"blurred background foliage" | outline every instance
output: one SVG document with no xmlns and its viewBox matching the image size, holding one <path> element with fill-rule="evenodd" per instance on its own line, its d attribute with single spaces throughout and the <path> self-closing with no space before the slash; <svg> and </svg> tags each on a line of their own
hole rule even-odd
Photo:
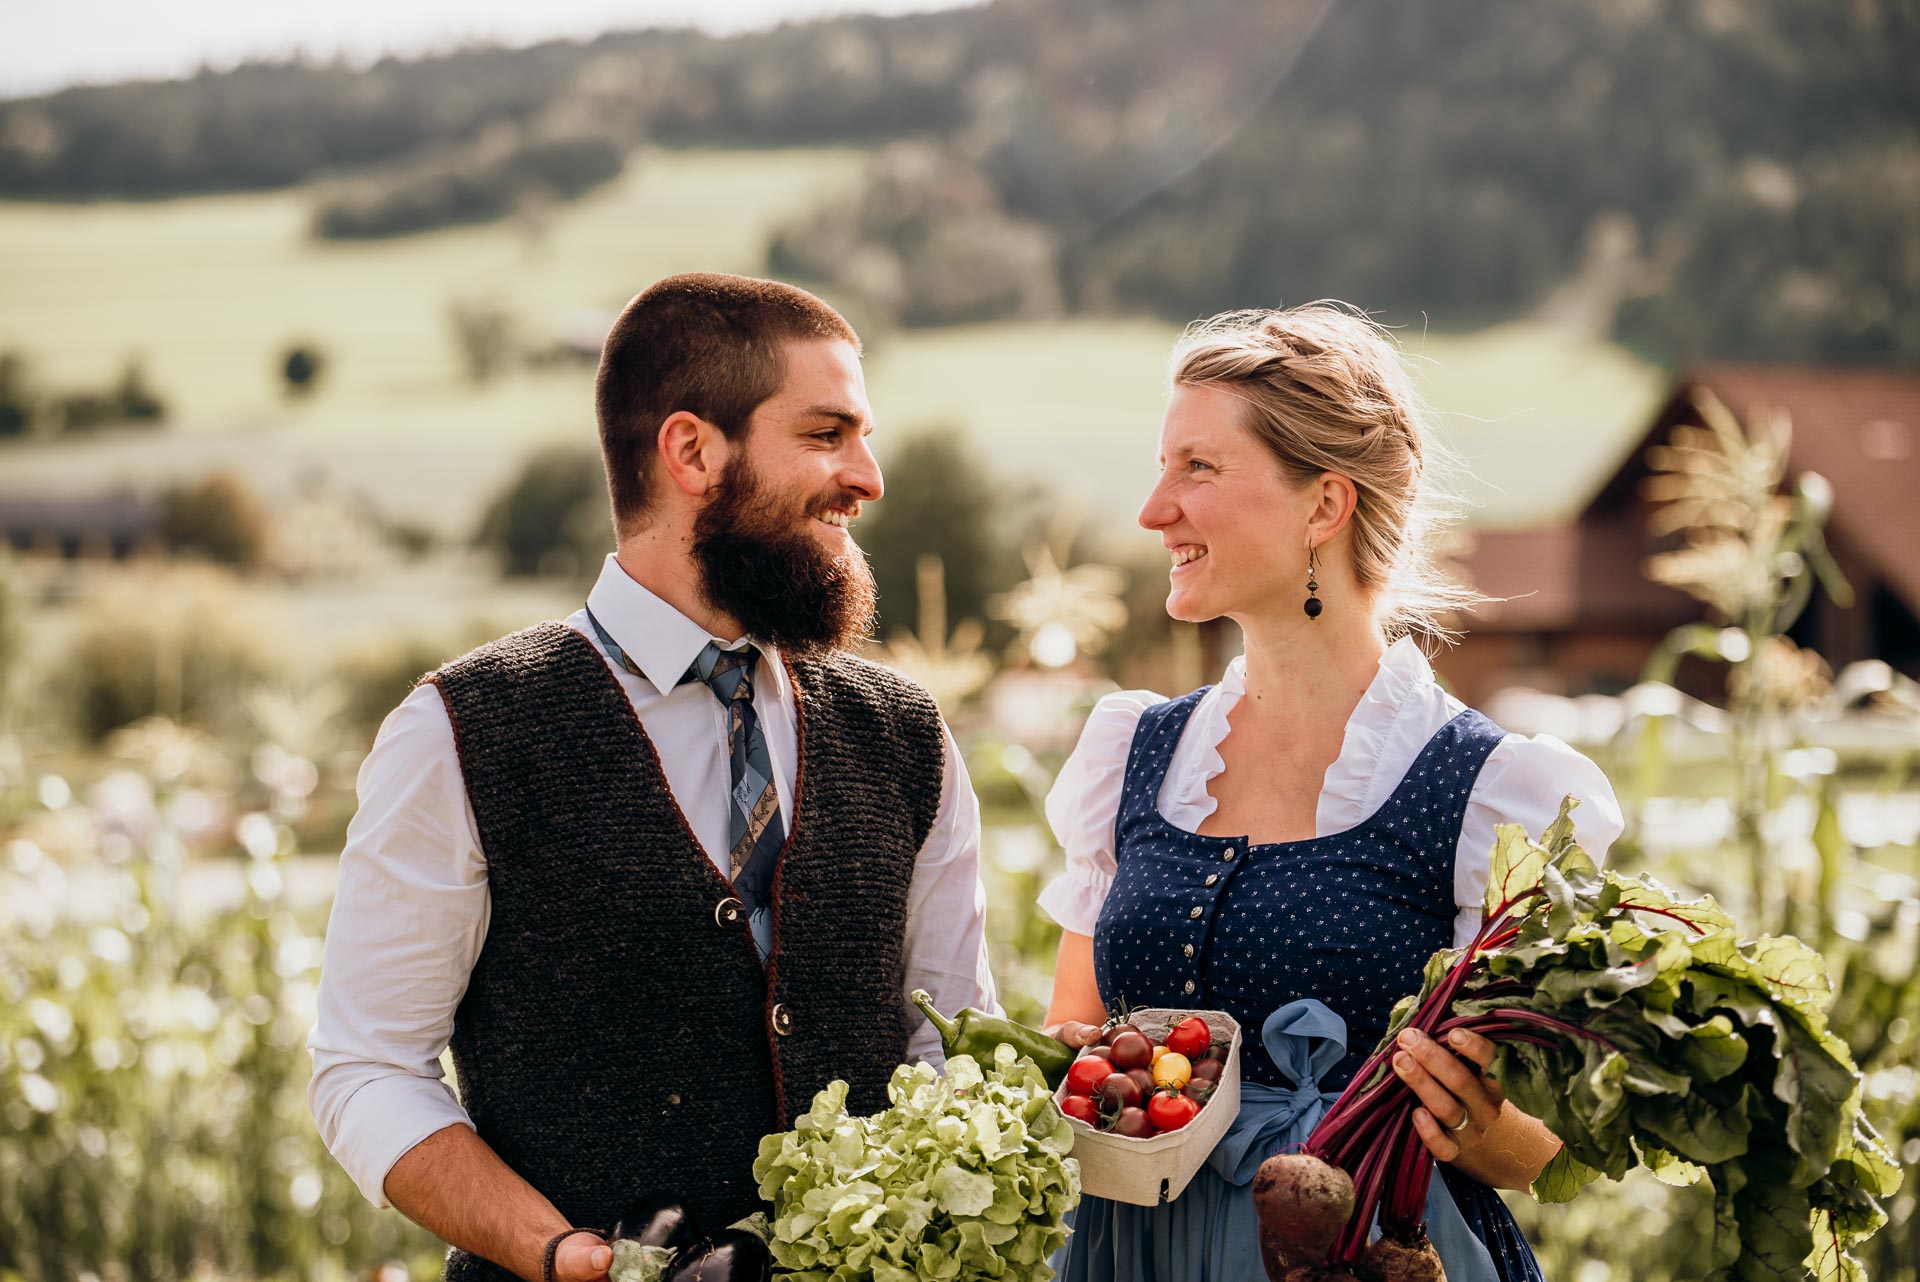
<svg viewBox="0 0 1920 1282">
<path fill-rule="evenodd" d="M 1623 336 L 1661 351 L 1920 350 L 1914 255 L 1881 250 L 1913 242 L 1920 155 L 1913 136 L 1915 15 L 1907 4 L 1645 0 L 1617 5 L 1475 1 L 1438 8 L 1368 0 L 1158 5 L 1135 0 L 1003 0 L 981 8 L 887 19 L 857 15 L 728 39 L 663 31 L 349 67 L 258 65 L 183 81 L 82 88 L 0 105 L 0 195 L 41 198 L 151 197 L 283 187 L 350 173 L 315 190 L 312 232 L 328 238 L 383 236 L 506 217 L 533 201 L 572 199 L 616 175 L 634 147 L 769 147 L 921 140 L 879 153 L 862 187 L 786 227 L 772 245 L 772 265 L 870 294 L 911 325 L 1047 311 L 1143 307 L 1181 320 L 1262 297 L 1359 297 L 1382 309 L 1512 311 L 1584 278 Z"/>
<path fill-rule="evenodd" d="M 1059 933 L 1032 905 L 1062 861 L 1040 805 L 1093 700 L 1119 683 L 1177 693 L 1216 677 L 1236 638 L 1166 620 L 1164 552 L 1132 522 L 1151 477 L 1167 350 L 1180 323 L 1218 309 L 1345 296 L 1395 321 L 1445 440 L 1466 457 L 1474 536 L 1575 520 L 1694 360 L 1909 370 L 1920 357 L 1920 15 L 1910 3 L 1681 0 L 1507 2 L 1004 0 L 900 18 L 854 14 L 731 37 L 660 30 L 353 64 L 299 61 L 0 100 L 0 1282 L 438 1275 L 438 1246 L 391 1212 L 373 1212 L 321 1150 L 302 1098 L 319 947 L 360 758 L 418 675 L 493 635 L 574 609 L 611 539 L 591 416 L 592 370 L 610 317 L 633 291 L 670 270 L 767 271 L 820 289 L 861 331 L 888 493 L 855 528 L 881 591 L 877 653 L 937 693 L 981 800 L 993 962 L 1009 1014 L 1040 1019 Z M 1630 815 L 1614 861 L 1720 897 L 1754 929 L 1793 929 L 1829 958 L 1839 1028 L 1865 1071 L 1868 1112 L 1909 1167 L 1920 1165 L 1920 665 L 1894 573 L 1871 581 L 1830 532 L 1836 512 L 1864 511 L 1920 541 L 1914 510 L 1793 463 L 1792 423 L 1700 402 L 1647 451 L 1645 561 L 1621 572 L 1684 598 L 1686 624 L 1652 636 L 1624 679 L 1583 685 L 1534 640 L 1489 688 L 1470 623 L 1459 666 L 1503 725 L 1562 735 L 1605 766 Z M 1513 1198 L 1555 1282 L 1692 1276 L 1707 1208 L 1685 1192 L 1633 1180 L 1542 1213 Z M 1871 1248 L 1873 1278 L 1914 1278 L 1920 1246 L 1913 1175 Z M 1914 454 L 1904 411 L 1872 400 L 1847 422 L 1886 477 Z M 1852 598 L 1886 652 L 1829 657 L 1809 618 Z"/>
</svg>

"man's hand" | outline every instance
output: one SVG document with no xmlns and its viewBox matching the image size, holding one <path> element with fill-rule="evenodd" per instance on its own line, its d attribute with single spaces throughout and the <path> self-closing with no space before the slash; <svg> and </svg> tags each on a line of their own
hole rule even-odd
<svg viewBox="0 0 1920 1282">
<path fill-rule="evenodd" d="M 571 1223 L 550 1201 L 511 1169 L 466 1125 L 453 1125 L 434 1133 L 403 1155 L 387 1175 L 384 1188 L 393 1207 L 452 1245 L 499 1264 L 529 1282 L 541 1282 L 545 1244 Z M 611 1248 L 584 1229 L 561 1239 L 554 1251 L 555 1282 L 598 1282 L 612 1262 Z"/>
<path fill-rule="evenodd" d="M 561 1241 L 555 1251 L 553 1271 L 555 1282 L 597 1282 L 605 1277 L 612 1261 L 612 1251 L 604 1240 L 587 1230 L 581 1230 Z"/>
</svg>

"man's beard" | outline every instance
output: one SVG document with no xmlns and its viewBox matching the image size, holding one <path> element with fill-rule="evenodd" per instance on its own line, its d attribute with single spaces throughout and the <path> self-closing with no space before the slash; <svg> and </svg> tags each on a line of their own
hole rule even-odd
<svg viewBox="0 0 1920 1282">
<path fill-rule="evenodd" d="M 819 499 L 802 510 L 781 502 L 740 456 L 733 459 L 719 479 L 719 492 L 696 517 L 691 552 L 702 573 L 702 593 L 709 605 L 736 620 L 749 635 L 795 655 L 853 647 L 872 637 L 875 615 L 875 587 L 865 556 L 850 541 L 841 555 L 828 551 L 802 525 L 832 507 L 856 507 L 858 495 L 839 493 Z"/>
</svg>

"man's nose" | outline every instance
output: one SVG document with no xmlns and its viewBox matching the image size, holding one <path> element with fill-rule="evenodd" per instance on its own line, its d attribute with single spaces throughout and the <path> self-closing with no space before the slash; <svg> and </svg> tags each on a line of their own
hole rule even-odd
<svg viewBox="0 0 1920 1282">
<path fill-rule="evenodd" d="M 857 494 L 862 501 L 876 501 L 882 497 L 884 490 L 883 477 L 877 461 L 864 437 L 857 441 L 838 479 L 843 487 Z"/>
</svg>

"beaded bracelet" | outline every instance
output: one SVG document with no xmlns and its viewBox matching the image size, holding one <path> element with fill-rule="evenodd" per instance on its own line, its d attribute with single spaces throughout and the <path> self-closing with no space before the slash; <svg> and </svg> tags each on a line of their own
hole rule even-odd
<svg viewBox="0 0 1920 1282">
<path fill-rule="evenodd" d="M 556 1282 L 554 1275 L 554 1263 L 558 1246 L 567 1237 L 580 1233 L 589 1233 L 604 1239 L 606 1231 L 592 1228 L 569 1228 L 556 1234 L 546 1242 L 543 1252 L 541 1271 L 542 1282 Z"/>
</svg>

